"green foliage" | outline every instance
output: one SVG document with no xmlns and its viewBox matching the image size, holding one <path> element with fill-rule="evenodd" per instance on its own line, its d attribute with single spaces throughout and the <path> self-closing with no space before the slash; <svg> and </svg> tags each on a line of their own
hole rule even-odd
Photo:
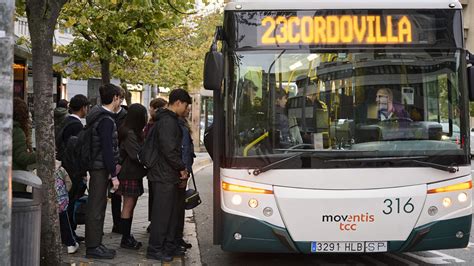
<svg viewBox="0 0 474 266">
<path fill-rule="evenodd" d="M 181 2 L 175 1 L 168 5 L 166 1 L 143 1 L 143 5 L 127 4 L 131 1 L 113 3 L 107 0 L 105 4 L 100 1 L 86 1 L 74 0 L 64 7 L 61 20 L 64 27 L 72 27 L 75 33 L 75 40 L 67 47 L 55 51 L 69 55 L 67 59 L 61 66 L 56 66 L 56 70 L 63 72 L 73 79 L 84 79 L 100 76 L 100 59 L 106 59 L 111 61 L 110 71 L 113 77 L 132 83 L 156 84 L 166 87 L 180 87 L 190 90 L 200 88 L 202 83 L 204 54 L 209 50 L 216 26 L 222 24 L 222 14 L 217 13 L 206 16 L 185 16 L 181 10 L 187 10 L 189 2 L 182 0 Z"/>
<path fill-rule="evenodd" d="M 114 65 L 124 67 L 130 66 L 124 63 L 143 59 L 151 47 L 155 46 L 159 40 L 161 30 L 171 28 L 180 23 L 184 17 L 180 10 L 188 10 L 191 6 L 191 0 L 175 0 L 171 1 L 155 0 L 135 0 L 131 1 L 111 0 L 73 0 L 64 6 L 60 19 L 62 26 L 73 29 L 75 40 L 66 47 L 65 52 L 69 57 L 64 61 L 65 65 L 75 62 L 73 66 L 63 67 L 67 74 L 79 76 L 96 72 L 97 63 L 101 60 L 109 60 L 112 64 L 112 69 L 117 69 Z M 83 69 L 86 73 L 80 73 Z"/>
<path fill-rule="evenodd" d="M 163 41 L 156 51 L 159 64 L 158 69 L 158 85 L 166 87 L 181 87 L 191 91 L 201 88 L 203 73 L 204 56 L 209 49 L 213 38 L 216 26 L 222 25 L 222 13 L 215 13 L 207 16 L 195 16 L 192 20 L 188 21 L 188 25 L 195 25 L 191 27 L 182 26 L 165 32 L 163 38 L 169 41 Z"/>
<path fill-rule="evenodd" d="M 26 8 L 25 3 L 26 0 L 15 0 L 15 16 L 18 17 L 24 16 L 26 12 L 25 9 Z"/>
</svg>

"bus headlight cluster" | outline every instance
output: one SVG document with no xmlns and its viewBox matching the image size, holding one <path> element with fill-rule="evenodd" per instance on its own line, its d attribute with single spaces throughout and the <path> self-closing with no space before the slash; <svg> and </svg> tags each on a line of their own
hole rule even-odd
<svg viewBox="0 0 474 266">
<path fill-rule="evenodd" d="M 468 199 L 468 195 L 464 192 L 460 193 L 458 195 L 458 201 L 461 202 L 466 202 Z"/>
<path fill-rule="evenodd" d="M 443 206 L 447 208 L 451 206 L 452 205 L 452 201 L 451 198 L 447 197 L 445 197 L 444 199 L 443 197 L 442 204 Z"/>
<path fill-rule="evenodd" d="M 458 202 L 463 203 L 467 201 L 468 200 L 468 196 L 467 193 L 463 192 L 462 192 L 458 194 L 457 197 Z M 450 207 L 453 203 L 452 199 L 449 197 L 444 197 L 442 201 L 442 205 L 446 208 Z"/>
<path fill-rule="evenodd" d="M 234 205 L 240 205 L 242 202 L 242 197 L 240 195 L 236 194 L 237 195 L 233 195 L 232 200 L 231 200 Z"/>
<path fill-rule="evenodd" d="M 252 199 L 254 198 L 250 199 L 248 203 L 249 207 L 254 208 L 256 208 L 258 205 L 258 200 L 256 199 Z"/>
</svg>

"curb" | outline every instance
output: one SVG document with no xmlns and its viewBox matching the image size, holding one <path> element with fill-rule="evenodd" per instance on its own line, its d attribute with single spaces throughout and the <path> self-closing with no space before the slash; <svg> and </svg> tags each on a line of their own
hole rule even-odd
<svg viewBox="0 0 474 266">
<path fill-rule="evenodd" d="M 197 232 L 196 223 L 194 217 L 194 210 L 187 210 L 185 216 L 184 238 L 186 239 L 188 243 L 192 244 L 194 246 L 186 254 L 184 260 L 182 260 L 183 265 L 202 265 L 199 245 L 197 237 Z M 210 158 L 200 160 L 193 165 L 193 172 L 197 173 L 206 167 L 213 163 Z"/>
</svg>

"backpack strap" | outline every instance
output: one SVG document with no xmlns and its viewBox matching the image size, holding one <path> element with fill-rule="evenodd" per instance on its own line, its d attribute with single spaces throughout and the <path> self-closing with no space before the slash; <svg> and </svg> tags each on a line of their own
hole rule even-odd
<svg viewBox="0 0 474 266">
<path fill-rule="evenodd" d="M 195 180 L 193 171 L 191 171 L 191 175 L 194 186 L 196 193 L 198 191 Z"/>
</svg>

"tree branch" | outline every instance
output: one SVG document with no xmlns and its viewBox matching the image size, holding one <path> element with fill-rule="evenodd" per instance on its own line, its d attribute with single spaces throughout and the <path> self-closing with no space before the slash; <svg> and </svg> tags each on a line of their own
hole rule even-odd
<svg viewBox="0 0 474 266">
<path fill-rule="evenodd" d="M 186 15 L 190 15 L 197 14 L 197 11 L 189 13 L 178 10 L 173 4 L 171 4 L 170 0 L 167 0 L 168 5 L 176 12 L 180 14 Z"/>
<path fill-rule="evenodd" d="M 125 35 L 134 30 L 141 28 L 141 27 L 145 25 L 139 21 L 138 20 L 136 24 L 135 25 L 135 26 L 129 28 L 122 33 L 125 34 Z"/>
</svg>

